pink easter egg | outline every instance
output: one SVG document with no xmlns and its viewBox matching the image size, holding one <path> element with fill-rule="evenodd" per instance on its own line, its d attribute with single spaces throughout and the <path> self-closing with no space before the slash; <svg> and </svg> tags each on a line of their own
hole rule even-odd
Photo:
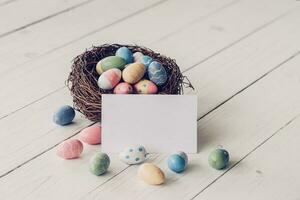
<svg viewBox="0 0 300 200">
<path fill-rule="evenodd" d="M 65 141 L 60 144 L 57 148 L 57 155 L 65 159 L 71 159 L 78 158 L 82 152 L 83 150 L 83 146 L 82 142 L 76 139 L 71 139 L 66 141 Z"/>
<path fill-rule="evenodd" d="M 109 90 L 115 87 L 119 82 L 121 78 L 121 73 L 122 73 L 119 69 L 115 68 L 111 69 L 110 69 L 102 73 L 99 78 L 97 83 L 100 88 L 105 90 Z"/>
<path fill-rule="evenodd" d="M 102 143 L 101 142 L 101 126 L 99 125 L 94 125 L 89 127 L 88 127 L 82 130 L 79 135 L 79 139 L 83 142 L 87 143 L 88 144 L 94 145 Z"/>
<path fill-rule="evenodd" d="M 116 94 L 129 94 L 133 93 L 133 88 L 129 83 L 123 82 L 121 83 L 120 83 L 115 87 L 114 92 Z"/>
<path fill-rule="evenodd" d="M 134 85 L 135 92 L 139 94 L 154 94 L 158 92 L 158 89 L 156 85 L 152 82 L 148 80 L 145 79 L 140 81 Z"/>
</svg>

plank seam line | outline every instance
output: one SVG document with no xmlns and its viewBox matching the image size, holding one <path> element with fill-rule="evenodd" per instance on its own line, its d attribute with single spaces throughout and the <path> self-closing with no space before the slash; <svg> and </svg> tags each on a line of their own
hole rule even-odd
<svg viewBox="0 0 300 200">
<path fill-rule="evenodd" d="M 261 80 L 268 75 L 274 71 L 278 69 L 286 63 L 288 62 L 300 54 L 300 51 L 298 51 L 280 63 L 273 68 L 268 71 L 261 76 L 257 79 L 252 82 L 228 98 L 222 102 L 206 113 L 199 118 L 198 120 L 200 120 L 202 119 L 211 113 L 216 110 L 223 105 L 229 101 L 233 98 L 241 93 L 253 85 Z"/>
<path fill-rule="evenodd" d="M 224 47 L 212 54 L 208 56 L 202 60 L 194 64 L 190 67 L 184 70 L 183 73 L 184 73 L 191 69 L 196 67 L 201 64 L 204 63 L 210 59 L 216 56 L 222 52 L 228 49 L 254 34 L 263 30 L 277 21 L 282 18 L 293 12 L 299 8 L 300 6 L 297 6 L 287 11 L 275 18 L 259 27 L 248 33 L 237 40 L 231 43 Z"/>
<path fill-rule="evenodd" d="M 0 2 L 0 6 L 5 6 L 6 5 L 14 2 L 18 0 L 8 0 L 6 1 L 5 1 L 1 3 Z"/>
<path fill-rule="evenodd" d="M 80 3 L 72 6 L 68 8 L 65 9 L 42 18 L 29 23 L 21 26 L 19 27 L 4 33 L 0 34 L 0 38 L 2 38 L 16 32 L 24 29 L 37 24 L 46 20 L 50 19 L 59 15 L 70 11 L 95 1 L 96 0 L 87 0 L 85 1 Z"/>
<path fill-rule="evenodd" d="M 35 159 L 42 155 L 51 150 L 57 146 L 64 141 L 65 141 L 73 137 L 79 133 L 85 128 L 93 125 L 97 123 L 96 122 L 92 122 L 92 123 L 86 126 L 75 132 L 75 133 L 64 139 L 52 146 L 46 149 L 38 154 L 37 154 L 31 158 L 22 163 L 14 168 L 1 175 L 0 174 L 0 179 L 8 175 L 14 171 L 18 169 Z M 48 131 L 50 132 L 54 130 L 53 128 L 52 130 Z"/>
<path fill-rule="evenodd" d="M 206 190 L 212 185 L 220 179 L 225 175 L 232 169 L 238 165 L 244 160 L 257 150 L 259 148 L 269 141 L 270 140 L 276 135 L 281 132 L 284 128 L 288 126 L 295 120 L 300 116 L 300 114 L 298 114 L 295 116 L 281 127 L 276 131 L 260 143 L 253 149 L 244 156 L 238 161 L 229 168 L 226 171 L 216 178 L 199 192 L 190 199 L 191 200 L 195 199 L 198 196 Z"/>
</svg>

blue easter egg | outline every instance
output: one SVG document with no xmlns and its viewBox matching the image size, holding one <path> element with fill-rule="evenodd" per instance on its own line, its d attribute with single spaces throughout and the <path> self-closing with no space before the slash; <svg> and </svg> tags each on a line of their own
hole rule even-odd
<svg viewBox="0 0 300 200">
<path fill-rule="evenodd" d="M 73 108 L 70 106 L 66 105 L 61 107 L 54 113 L 53 120 L 54 122 L 59 125 L 66 125 L 71 123 L 75 116 L 75 112 Z"/>
<path fill-rule="evenodd" d="M 141 57 L 139 62 L 143 64 L 147 69 L 152 62 L 153 60 L 151 57 L 147 56 L 143 56 Z"/>
<path fill-rule="evenodd" d="M 115 55 L 124 59 L 126 63 L 126 64 L 134 62 L 133 61 L 133 53 L 126 47 L 122 47 L 117 50 Z"/>
<path fill-rule="evenodd" d="M 156 61 L 152 61 L 149 66 L 147 72 L 148 70 L 148 76 L 150 80 L 156 84 L 156 85 L 161 86 L 166 83 L 168 76 L 167 78 L 167 73 L 165 69 L 160 63 Z"/>
<path fill-rule="evenodd" d="M 172 154 L 174 155 L 169 156 L 168 161 L 168 167 L 173 171 L 177 173 L 180 173 L 184 171 L 186 167 L 186 163 L 185 159 L 181 156 L 177 154 Z"/>
</svg>

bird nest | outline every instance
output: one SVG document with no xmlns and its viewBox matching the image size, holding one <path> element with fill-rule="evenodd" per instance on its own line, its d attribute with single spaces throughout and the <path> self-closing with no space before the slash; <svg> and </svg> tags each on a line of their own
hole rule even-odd
<svg viewBox="0 0 300 200">
<path fill-rule="evenodd" d="M 193 88 L 187 77 L 183 76 L 175 60 L 155 52 L 148 48 L 135 45 L 106 44 L 105 44 L 100 46 L 95 46 L 76 57 L 73 61 L 70 74 L 66 82 L 73 98 L 74 108 L 85 115 L 90 120 L 96 122 L 101 121 L 101 109 L 102 105 L 101 102 L 102 94 L 109 94 L 113 93 L 113 90 L 103 90 L 98 87 L 97 82 L 99 76 L 96 70 L 96 64 L 105 57 L 114 55 L 117 49 L 124 46 L 130 49 L 132 53 L 139 52 L 149 56 L 155 60 L 161 63 L 166 70 L 168 77 L 167 82 L 162 86 L 158 86 L 158 94 L 183 94 L 183 87 L 188 87 Z"/>
</svg>

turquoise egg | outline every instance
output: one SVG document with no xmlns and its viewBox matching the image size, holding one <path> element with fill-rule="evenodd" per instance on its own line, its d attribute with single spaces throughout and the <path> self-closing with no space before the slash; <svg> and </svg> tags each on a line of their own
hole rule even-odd
<svg viewBox="0 0 300 200">
<path fill-rule="evenodd" d="M 127 65 L 128 64 L 133 62 L 133 53 L 126 47 L 122 47 L 117 50 L 115 55 L 124 59 Z"/>
<path fill-rule="evenodd" d="M 89 165 L 90 172 L 98 176 L 104 174 L 107 170 L 110 164 L 110 159 L 108 155 L 106 153 L 98 152 L 91 158 L 90 163 L 90 167 Z"/>
<path fill-rule="evenodd" d="M 173 171 L 177 173 L 179 173 L 183 172 L 186 168 L 187 163 L 186 162 L 184 158 L 178 154 L 172 154 L 174 155 L 169 156 L 168 161 L 168 167 Z"/>
<path fill-rule="evenodd" d="M 210 154 L 208 159 L 209 163 L 210 166 L 218 170 L 220 170 L 226 168 L 229 162 L 229 154 L 226 150 L 222 149 L 217 149 L 213 151 Z"/>
<path fill-rule="evenodd" d="M 179 151 L 175 154 L 177 154 L 183 158 L 184 158 L 186 165 L 187 167 L 188 161 L 188 157 L 186 153 L 182 151 Z"/>
<path fill-rule="evenodd" d="M 54 113 L 53 120 L 56 124 L 61 125 L 63 126 L 71 123 L 75 116 L 75 112 L 73 108 L 70 106 L 66 105 L 61 107 Z"/>
<path fill-rule="evenodd" d="M 144 64 L 144 65 L 146 68 L 147 69 L 151 63 L 152 61 L 153 63 L 153 59 L 149 56 L 145 56 L 147 55 L 143 56 L 142 56 L 139 61 L 140 63 Z"/>
<path fill-rule="evenodd" d="M 160 86 L 164 85 L 166 83 L 168 76 L 167 78 L 167 73 L 165 69 L 160 63 L 156 61 L 152 61 L 154 62 L 151 62 L 147 70 L 149 79 L 157 85 Z"/>
</svg>

